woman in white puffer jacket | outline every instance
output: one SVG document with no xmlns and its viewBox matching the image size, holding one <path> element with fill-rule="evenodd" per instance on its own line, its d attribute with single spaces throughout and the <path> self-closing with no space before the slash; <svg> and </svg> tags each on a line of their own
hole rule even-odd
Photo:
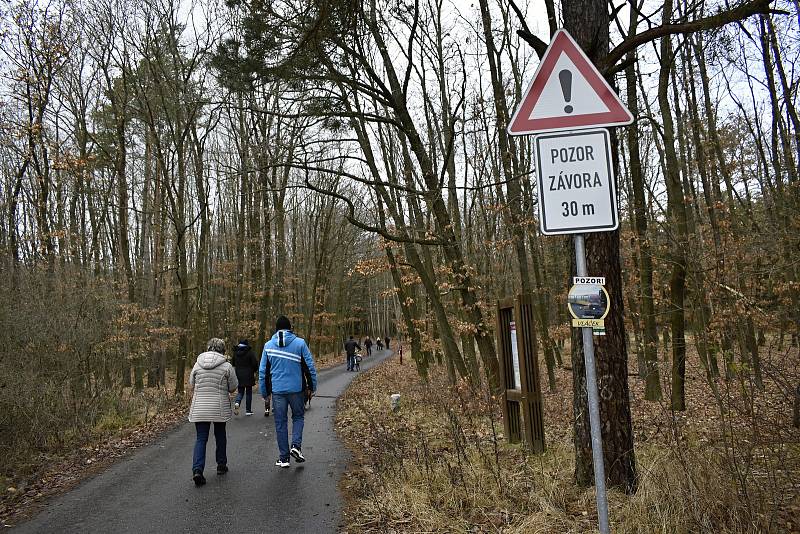
<svg viewBox="0 0 800 534">
<path fill-rule="evenodd" d="M 207 351 L 200 354 L 190 374 L 189 384 L 193 389 L 193 396 L 189 414 L 189 421 L 196 424 L 196 439 L 193 456 L 192 477 L 195 485 L 200 486 L 206 483 L 203 473 L 205 464 L 206 446 L 210 431 L 213 422 L 216 447 L 217 475 L 221 475 L 228 472 L 226 450 L 227 443 L 225 423 L 232 418 L 230 394 L 237 390 L 238 382 L 234 367 L 224 358 L 225 342 L 218 338 L 211 338 L 207 345 Z"/>
</svg>

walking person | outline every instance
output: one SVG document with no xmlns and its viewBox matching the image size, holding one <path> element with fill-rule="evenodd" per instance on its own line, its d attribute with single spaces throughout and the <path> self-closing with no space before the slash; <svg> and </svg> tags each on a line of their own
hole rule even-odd
<svg viewBox="0 0 800 534">
<path fill-rule="evenodd" d="M 390 348 L 390 339 L 387 335 L 385 338 L 385 346 L 388 351 Z"/>
<path fill-rule="evenodd" d="M 189 421 L 195 423 L 196 431 L 196 440 L 193 454 L 192 477 L 196 487 L 206 483 L 203 473 L 205 465 L 206 447 L 212 423 L 213 423 L 216 449 L 217 475 L 223 475 L 228 471 L 226 449 L 227 444 L 225 423 L 232 418 L 230 394 L 237 390 L 238 382 L 234 367 L 224 358 L 225 342 L 218 338 L 211 338 L 207 344 L 207 350 L 199 355 L 189 377 L 189 385 L 192 390 L 192 400 L 189 413 Z"/>
<path fill-rule="evenodd" d="M 362 350 L 359 344 L 351 335 L 348 340 L 344 343 L 344 347 L 346 352 L 347 358 L 347 371 L 354 371 L 355 360 L 355 356 L 356 350 Z"/>
<path fill-rule="evenodd" d="M 246 339 L 241 339 L 235 348 L 232 363 L 235 369 L 238 382 L 238 393 L 235 400 L 234 409 L 234 414 L 238 415 L 241 402 L 245 398 L 245 412 L 246 416 L 252 416 L 252 389 L 255 384 L 255 375 L 258 369 L 258 363 L 251 347 Z"/>
<path fill-rule="evenodd" d="M 376 341 L 376 350 L 380 351 L 383 350 L 383 343 L 380 337 L 378 337 Z"/>
<path fill-rule="evenodd" d="M 275 465 L 282 468 L 288 468 L 290 455 L 299 463 L 304 462 L 305 458 L 302 453 L 302 441 L 306 398 L 309 393 L 313 396 L 317 388 L 317 375 L 312 355 L 304 339 L 297 336 L 291 331 L 291 322 L 284 316 L 280 316 L 276 322 L 276 332 L 264 347 L 259 368 L 259 384 L 261 395 L 265 400 L 272 396 L 276 436 L 280 456 Z M 292 436 L 290 449 L 288 437 L 288 411 L 290 407 L 292 414 Z M 304 391 L 304 374 L 307 381 L 307 391 Z"/>
<path fill-rule="evenodd" d="M 373 343 L 370 336 L 367 336 L 365 341 L 364 342 L 365 347 L 366 351 L 366 356 L 371 356 L 372 352 L 372 347 Z"/>
</svg>

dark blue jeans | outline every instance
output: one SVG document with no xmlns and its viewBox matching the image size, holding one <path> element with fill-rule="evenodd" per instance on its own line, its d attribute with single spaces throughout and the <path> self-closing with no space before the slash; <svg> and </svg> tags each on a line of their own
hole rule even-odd
<svg viewBox="0 0 800 534">
<path fill-rule="evenodd" d="M 203 471 L 205 466 L 206 446 L 209 437 L 211 422 L 196 422 L 196 441 L 193 456 L 193 464 L 192 468 L 193 472 L 198 471 Z M 214 433 L 216 444 L 216 462 L 223 465 L 227 465 L 226 446 L 227 444 L 225 422 L 214 422 Z"/>
<path fill-rule="evenodd" d="M 353 370 L 355 363 L 355 354 L 347 354 L 347 370 Z"/>
<path fill-rule="evenodd" d="M 275 419 L 276 437 L 280 455 L 280 459 L 288 461 L 290 452 L 288 440 L 288 410 L 291 406 L 292 418 L 292 445 L 302 449 L 302 439 L 304 424 L 305 397 L 303 392 L 285 394 L 273 393 L 272 398 L 274 421 Z"/>
<path fill-rule="evenodd" d="M 240 403 L 243 397 L 246 399 L 246 412 L 252 412 L 252 386 L 243 386 L 239 385 L 238 388 L 238 393 L 235 400 L 236 403 Z"/>
</svg>

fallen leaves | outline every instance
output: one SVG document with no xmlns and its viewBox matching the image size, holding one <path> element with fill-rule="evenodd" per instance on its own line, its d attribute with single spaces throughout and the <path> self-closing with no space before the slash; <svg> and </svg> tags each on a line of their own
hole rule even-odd
<svg viewBox="0 0 800 534">
<path fill-rule="evenodd" d="M 186 407 L 179 401 L 169 409 L 150 418 L 147 423 L 127 428 L 106 436 L 95 443 L 81 447 L 73 451 L 66 451 L 60 456 L 51 454 L 44 458 L 33 475 L 19 481 L 18 486 L 9 486 L 4 493 L 0 495 L 0 522 L 8 526 L 30 517 L 46 499 L 68 491 L 86 478 L 106 468 L 116 460 L 150 443 L 164 432 L 186 418 Z"/>
</svg>

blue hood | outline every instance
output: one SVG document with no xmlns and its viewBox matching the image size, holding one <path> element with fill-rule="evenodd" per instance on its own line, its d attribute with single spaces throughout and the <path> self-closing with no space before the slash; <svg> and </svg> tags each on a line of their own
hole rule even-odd
<svg viewBox="0 0 800 534">
<path fill-rule="evenodd" d="M 286 347 L 292 343 L 297 337 L 291 330 L 279 330 L 272 336 L 271 341 L 274 341 L 277 347 Z"/>
</svg>

